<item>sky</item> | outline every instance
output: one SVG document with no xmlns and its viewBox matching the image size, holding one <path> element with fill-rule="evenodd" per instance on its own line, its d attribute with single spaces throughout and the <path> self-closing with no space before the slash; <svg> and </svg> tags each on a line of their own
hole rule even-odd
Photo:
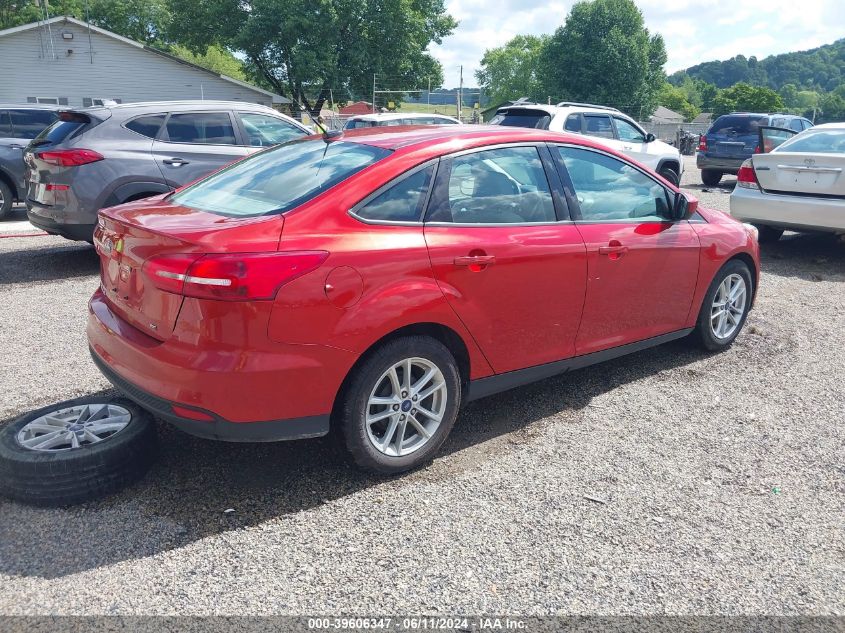
<svg viewBox="0 0 845 633">
<path fill-rule="evenodd" d="M 773 54 L 808 49 L 845 37 L 845 0 L 669 0 L 634 0 L 642 11 L 648 31 L 661 33 L 666 41 L 668 58 L 666 74 L 706 61 L 729 58 L 739 54 L 761 58 Z M 443 64 L 446 88 L 458 87 L 459 65 L 464 64 L 464 86 L 477 86 L 474 74 L 486 49 L 503 45 L 515 35 L 553 33 L 563 22 L 575 0 L 446 0 L 447 10 L 460 23 L 452 35 L 429 50 Z"/>
</svg>

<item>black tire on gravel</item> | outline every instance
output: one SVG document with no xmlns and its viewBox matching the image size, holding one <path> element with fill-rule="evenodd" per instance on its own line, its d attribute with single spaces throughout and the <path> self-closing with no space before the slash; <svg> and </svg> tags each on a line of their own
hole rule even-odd
<svg viewBox="0 0 845 633">
<path fill-rule="evenodd" d="M 429 461 L 438 451 L 454 426 L 461 400 L 461 381 L 457 363 L 448 348 L 435 339 L 424 336 L 409 336 L 391 340 L 375 350 L 353 371 L 339 404 L 339 419 L 346 447 L 356 465 L 364 470 L 380 474 L 396 474 L 415 468 Z M 414 357 L 421 358 L 436 365 L 443 375 L 447 390 L 445 410 L 439 426 L 426 443 L 414 452 L 403 456 L 386 455 L 375 448 L 368 437 L 366 419 L 370 394 L 382 374 L 395 364 L 405 359 Z"/>
<path fill-rule="evenodd" d="M 7 183 L 0 178 L 0 219 L 4 218 L 10 214 L 13 202 L 13 194 L 11 189 Z"/>
<path fill-rule="evenodd" d="M 114 493 L 140 479 L 147 471 L 155 458 L 157 450 L 157 432 L 152 416 L 132 402 L 118 398 L 84 397 L 56 404 L 31 412 L 0 428 L 0 494 L 27 504 L 49 507 L 60 507 L 86 502 Z M 17 440 L 18 433 L 28 422 L 51 412 L 80 405 L 104 403 L 117 405 L 130 412 L 130 422 L 126 427 L 99 442 L 67 450 L 42 451 L 25 448 Z"/>
<path fill-rule="evenodd" d="M 765 225 L 755 225 L 758 230 L 758 242 L 762 244 L 774 243 L 778 241 L 785 230 L 783 229 Z"/>
<path fill-rule="evenodd" d="M 740 260 L 734 259 L 727 262 L 715 275 L 703 299 L 693 336 L 700 346 L 709 351 L 721 351 L 730 347 L 743 328 L 750 309 L 754 291 L 752 274 L 747 265 Z M 746 287 L 745 308 L 739 323 L 734 332 L 724 339 L 716 337 L 712 331 L 710 319 L 712 306 L 720 284 L 729 276 L 736 273 L 744 279 Z"/>
<path fill-rule="evenodd" d="M 701 172 L 702 183 L 706 186 L 710 187 L 718 185 L 722 178 L 723 174 L 721 171 L 708 169 L 703 169 Z"/>
<path fill-rule="evenodd" d="M 671 168 L 665 167 L 660 170 L 659 174 L 665 179 L 677 187 L 680 183 L 680 178 L 677 172 Z"/>
</svg>

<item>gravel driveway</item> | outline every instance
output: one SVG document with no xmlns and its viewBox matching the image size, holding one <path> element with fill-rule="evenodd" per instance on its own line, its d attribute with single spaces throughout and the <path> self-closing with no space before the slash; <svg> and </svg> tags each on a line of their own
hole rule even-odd
<svg viewBox="0 0 845 633">
<path fill-rule="evenodd" d="M 384 481 L 353 471 L 330 440 L 258 445 L 228 445 L 196 439 L 161 426 L 162 457 L 144 481 L 114 497 L 65 511 L 36 509 L 0 500 L 0 614 L 417 614 L 421 613 L 604 614 L 845 614 L 845 447 L 842 426 L 845 415 L 845 246 L 828 236 L 791 236 L 766 249 L 758 303 L 737 343 L 723 355 L 706 355 L 681 341 L 473 403 L 464 410 L 440 457 L 423 470 Z M 52 237 L 0 238 L 0 349 L 0 421 L 46 403 L 109 388 L 88 357 L 83 331 L 87 299 L 97 284 L 97 262 L 92 249 Z M 726 208 L 729 193 L 697 186 L 703 204 Z M 691 162 L 684 181 L 701 183 Z"/>
</svg>

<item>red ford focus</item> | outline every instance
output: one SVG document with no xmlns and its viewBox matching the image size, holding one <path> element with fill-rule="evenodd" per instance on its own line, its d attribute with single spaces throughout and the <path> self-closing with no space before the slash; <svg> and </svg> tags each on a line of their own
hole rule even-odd
<svg viewBox="0 0 845 633">
<path fill-rule="evenodd" d="M 650 171 L 587 138 L 528 129 L 449 126 L 373 129 L 294 141 L 251 156 L 174 193 L 101 211 L 95 242 L 101 258 L 102 285 L 91 299 L 88 335 L 93 358 L 106 377 L 134 401 L 191 434 L 230 441 L 267 441 L 320 436 L 339 424 L 351 455 L 360 466 L 385 473 L 407 470 L 431 458 L 451 430 L 462 402 L 692 334 L 710 351 L 728 347 L 740 332 L 753 301 L 759 270 L 756 230 L 716 211 L 707 210 Z"/>
</svg>

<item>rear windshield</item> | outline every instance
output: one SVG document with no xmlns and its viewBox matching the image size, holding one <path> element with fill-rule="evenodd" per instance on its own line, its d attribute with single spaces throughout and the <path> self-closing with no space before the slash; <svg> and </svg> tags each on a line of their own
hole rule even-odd
<svg viewBox="0 0 845 633">
<path fill-rule="evenodd" d="M 374 127 L 378 124 L 374 121 L 368 120 L 349 120 L 344 127 L 347 129 L 354 129 L 361 128 Z"/>
<path fill-rule="evenodd" d="M 521 109 L 511 110 L 499 110 L 494 117 L 490 120 L 490 124 L 514 127 L 548 129 L 551 119 L 551 115 L 547 112 L 541 110 Z"/>
<path fill-rule="evenodd" d="M 709 133 L 713 134 L 736 135 L 756 134 L 759 126 L 767 125 L 768 116 L 728 115 L 723 115 L 716 120 L 712 126 Z"/>
<path fill-rule="evenodd" d="M 171 200 L 180 205 L 229 216 L 248 217 L 287 211 L 315 197 L 336 184 L 389 155 L 389 150 L 361 144 L 338 141 L 327 142 L 320 139 L 290 142 L 256 154 L 206 178 L 172 196 Z"/>
<path fill-rule="evenodd" d="M 845 154 L 845 129 L 829 130 L 823 130 L 811 129 L 811 130 L 794 137 L 780 145 L 776 150 L 780 152 L 792 152 L 822 154 Z"/>
<path fill-rule="evenodd" d="M 80 120 L 67 120 L 69 121 L 58 120 L 38 134 L 34 141 L 35 145 L 57 144 L 61 143 L 88 123 Z"/>
</svg>

